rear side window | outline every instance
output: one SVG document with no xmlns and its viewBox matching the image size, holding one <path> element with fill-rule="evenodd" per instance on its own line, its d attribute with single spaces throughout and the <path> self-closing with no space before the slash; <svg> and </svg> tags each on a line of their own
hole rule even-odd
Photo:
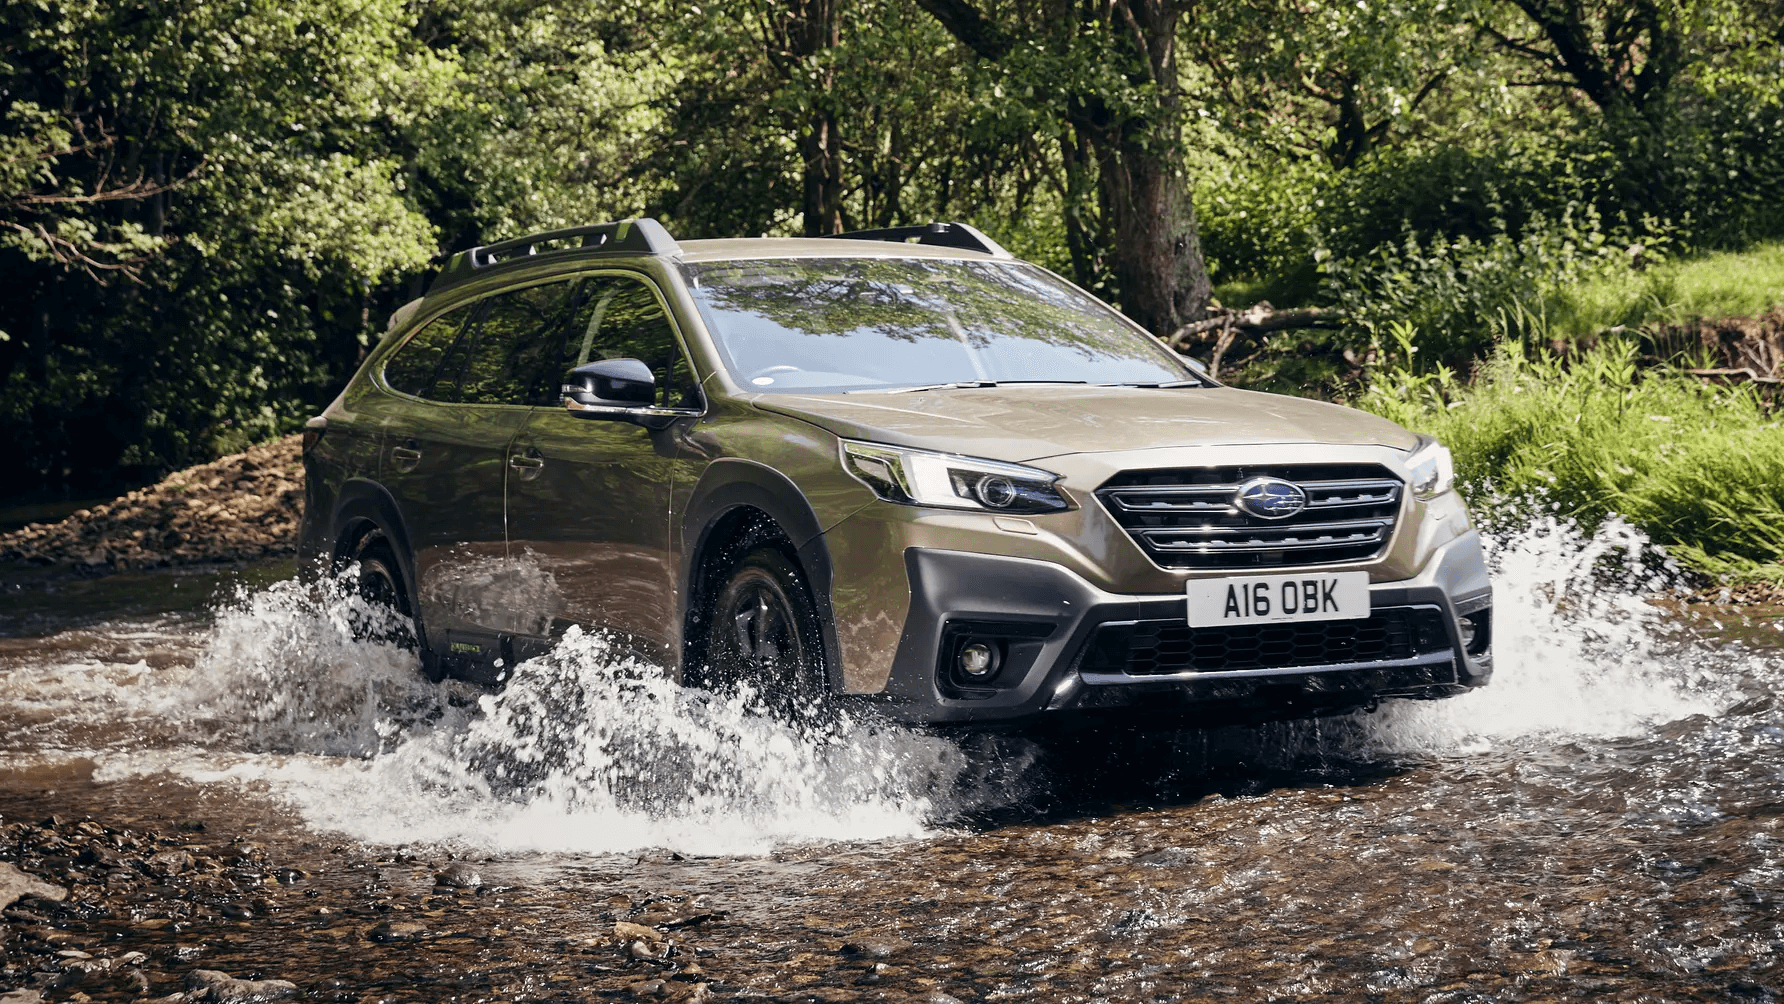
<svg viewBox="0 0 1784 1004">
<path fill-rule="evenodd" d="M 438 317 L 412 336 L 387 360 L 384 370 L 384 381 L 393 389 L 422 398 L 445 399 L 455 381 L 456 372 L 441 381 L 442 365 L 457 338 L 469 311 L 468 307 L 460 307 Z"/>
<path fill-rule="evenodd" d="M 695 408 L 700 405 L 697 383 L 668 318 L 652 288 L 639 280 L 623 276 L 605 275 L 583 280 L 587 287 L 579 290 L 568 328 L 562 371 L 593 361 L 614 358 L 635 358 L 647 363 L 655 376 L 658 391 L 657 404 L 662 407 Z"/>
</svg>

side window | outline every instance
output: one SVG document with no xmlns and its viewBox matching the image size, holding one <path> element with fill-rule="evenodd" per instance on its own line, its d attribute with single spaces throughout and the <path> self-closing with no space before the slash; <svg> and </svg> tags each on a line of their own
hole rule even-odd
<svg viewBox="0 0 1784 1004">
<path fill-rule="evenodd" d="M 578 291 L 565 346 L 564 371 L 594 360 L 613 358 L 636 358 L 646 363 L 656 376 L 659 407 L 698 407 L 700 403 L 696 380 L 664 311 L 652 289 L 639 279 L 608 275 L 585 280 L 586 288 Z"/>
<path fill-rule="evenodd" d="M 538 374 L 547 361 L 558 359 L 574 283 L 565 281 L 524 288 L 492 297 L 469 339 L 459 387 L 459 400 L 468 403 L 515 405 L 538 404 Z"/>
<path fill-rule="evenodd" d="M 450 392 L 456 373 L 446 378 L 444 387 L 440 387 L 442 366 L 469 313 L 469 307 L 460 307 L 438 317 L 413 335 L 387 359 L 384 369 L 384 381 L 394 389 L 423 398 L 442 399 L 442 392 Z"/>
</svg>

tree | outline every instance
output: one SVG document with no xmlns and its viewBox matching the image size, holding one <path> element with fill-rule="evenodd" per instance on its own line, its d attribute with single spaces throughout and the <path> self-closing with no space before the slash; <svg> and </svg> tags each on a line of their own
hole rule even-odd
<svg viewBox="0 0 1784 1004">
<path fill-rule="evenodd" d="M 1163 336 L 1204 315 L 1211 297 L 1182 150 L 1182 100 L 1177 59 L 1178 32 L 1185 7 L 1168 0 L 1110 0 L 1106 2 L 1036 0 L 1015 6 L 1006 20 L 995 19 L 969 0 L 916 0 L 961 43 L 984 60 L 1005 65 L 1020 91 L 1054 108 L 1065 127 L 1059 139 L 1065 169 L 1066 227 L 1081 283 L 1092 278 L 1097 253 L 1104 254 L 1121 308 L 1148 329 Z M 1087 219 L 1081 203 L 1092 171 L 1096 195 L 1095 220 Z"/>
</svg>

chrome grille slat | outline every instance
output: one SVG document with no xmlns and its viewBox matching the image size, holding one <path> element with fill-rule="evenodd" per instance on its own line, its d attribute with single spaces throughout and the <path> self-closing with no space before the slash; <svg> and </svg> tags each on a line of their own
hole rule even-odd
<svg viewBox="0 0 1784 1004">
<path fill-rule="evenodd" d="M 1258 466 L 1123 472 L 1095 493 L 1124 529 L 1160 564 L 1176 567 L 1217 568 L 1274 567 L 1362 560 L 1376 556 L 1390 539 L 1402 499 L 1403 483 L 1381 466 L 1355 465 Z M 1258 518 L 1237 508 L 1232 500 L 1243 484 L 1262 475 L 1295 482 L 1307 494 L 1307 508 L 1283 520 Z"/>
</svg>

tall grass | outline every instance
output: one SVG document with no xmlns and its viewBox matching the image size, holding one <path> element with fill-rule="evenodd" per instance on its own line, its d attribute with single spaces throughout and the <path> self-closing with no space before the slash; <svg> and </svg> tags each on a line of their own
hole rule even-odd
<svg viewBox="0 0 1784 1004">
<path fill-rule="evenodd" d="M 1694 570 L 1728 581 L 1784 580 L 1784 422 L 1751 389 L 1712 387 L 1668 370 L 1638 370 L 1633 342 L 1612 339 L 1568 361 L 1505 340 L 1467 386 L 1445 371 L 1420 375 L 1410 364 L 1413 330 L 1403 324 L 1393 331 L 1401 354 L 1381 370 L 1358 404 L 1439 439 L 1453 450 L 1463 488 L 1486 521 L 1518 519 L 1519 507 L 1491 508 L 1504 499 L 1543 499 L 1546 504 L 1590 527 L 1614 512 L 1622 515 Z"/>
<path fill-rule="evenodd" d="M 1691 320 L 1759 316 L 1784 302 L 1784 242 L 1771 242 L 1736 252 L 1714 253 L 1700 257 L 1663 262 L 1641 269 L 1602 270 L 1580 282 L 1556 287 L 1545 298 L 1542 307 L 1552 336 L 1572 339 L 1592 336 L 1613 328 L 1635 328 L 1659 324 L 1681 324 Z"/>
</svg>

